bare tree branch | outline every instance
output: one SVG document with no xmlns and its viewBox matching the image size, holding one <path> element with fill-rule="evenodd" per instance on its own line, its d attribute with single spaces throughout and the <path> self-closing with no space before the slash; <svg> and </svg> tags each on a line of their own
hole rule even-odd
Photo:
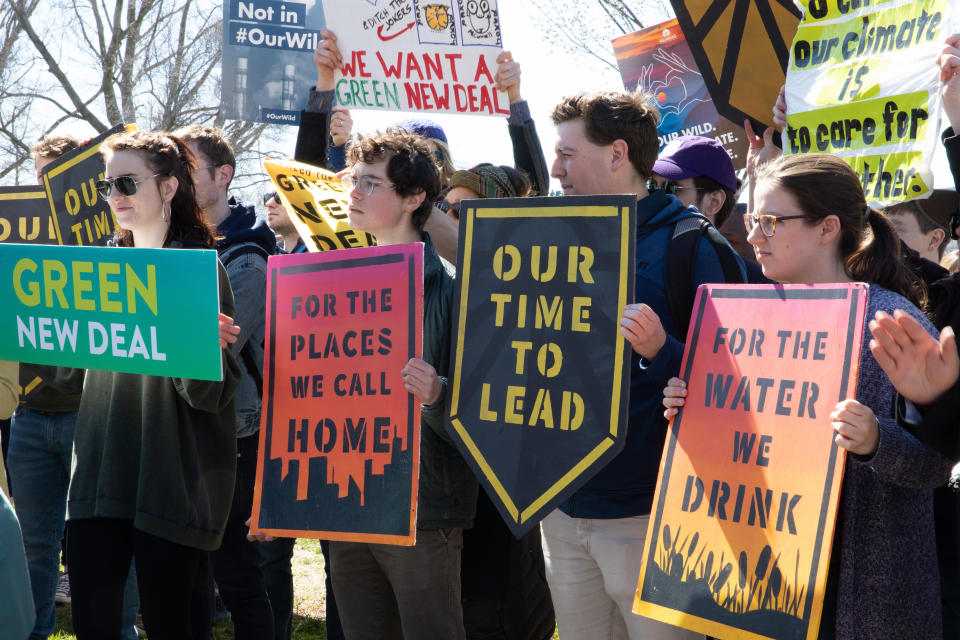
<svg viewBox="0 0 960 640">
<path fill-rule="evenodd" d="M 49 72 L 56 77 L 79 113 L 100 132 L 104 131 L 108 128 L 84 103 L 63 71 L 33 27 L 31 21 L 31 16 L 26 13 L 23 0 L 7 0 L 9 4 L 19 21 L 21 26 L 48 66 Z"/>
<path fill-rule="evenodd" d="M 669 0 L 593 0 L 589 2 L 582 0 L 532 0 L 532 4 L 547 21 L 545 34 L 550 41 L 564 50 L 589 56 L 616 70 L 617 66 L 610 43 L 612 38 L 639 30 L 652 23 L 673 15 Z"/>
</svg>

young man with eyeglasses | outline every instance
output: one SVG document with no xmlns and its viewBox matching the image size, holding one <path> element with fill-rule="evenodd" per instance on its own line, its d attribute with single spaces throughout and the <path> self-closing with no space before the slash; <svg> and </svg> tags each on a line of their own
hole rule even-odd
<svg viewBox="0 0 960 640">
<path fill-rule="evenodd" d="M 437 168 L 422 137 L 407 134 L 390 133 L 369 137 L 360 136 L 348 150 L 349 173 L 344 178 L 350 193 L 349 220 L 352 228 L 374 234 L 379 245 L 424 242 L 423 329 L 423 358 L 412 358 L 400 373 L 405 389 L 422 404 L 419 483 L 416 544 L 412 547 L 334 541 L 330 543 L 333 585 L 343 626 L 347 638 L 465 639 L 459 583 L 462 530 L 473 525 L 478 483 L 444 430 L 443 414 L 449 358 L 451 313 L 454 284 L 423 227 L 441 187 Z"/>
<path fill-rule="evenodd" d="M 626 307 L 621 318 L 621 331 L 633 347 L 627 439 L 623 451 L 542 522 L 543 543 L 546 568 L 561 637 L 565 640 L 703 638 L 696 634 L 636 615 L 632 609 L 666 429 L 660 406 L 663 386 L 671 376 L 678 374 L 683 351 L 682 328 L 672 319 L 667 299 L 666 249 L 676 228 L 703 220 L 698 211 L 662 190 L 648 191 L 647 182 L 652 174 L 658 151 L 657 124 L 660 115 L 644 95 L 615 92 L 570 95 L 555 108 L 552 117 L 558 133 L 552 176 L 559 180 L 565 195 L 637 194 L 636 277 L 636 303 Z M 721 259 L 715 244 L 703 237 L 696 249 L 691 286 L 724 280 Z M 721 238 L 720 251 L 727 251 L 743 282 L 742 261 Z"/>
<path fill-rule="evenodd" d="M 226 194 L 234 173 L 236 164 L 232 147 L 221 130 L 192 124 L 173 132 L 195 153 L 197 165 L 192 173 L 196 189 L 196 196 L 204 217 L 217 228 L 217 251 L 229 277 L 235 300 L 235 322 L 242 331 L 231 348 L 244 373 L 235 395 L 237 414 L 237 470 L 233 500 L 221 547 L 210 556 L 213 571 L 222 599 L 231 614 L 238 637 L 270 639 L 274 637 L 274 622 L 260 561 L 258 546 L 247 541 L 244 523 L 251 513 L 260 421 L 266 290 L 266 260 L 276 249 L 276 237 L 252 207 Z M 194 632 L 209 635 L 206 617 L 211 609 L 197 602 L 195 608 L 204 610 L 195 617 L 197 627 Z M 197 594 L 202 599 L 210 592 Z"/>
<path fill-rule="evenodd" d="M 696 207 L 716 228 L 721 227 L 735 206 L 740 185 L 730 156 L 718 141 L 700 136 L 682 136 L 671 141 L 663 148 L 654 164 L 650 185 L 676 196 L 684 205 Z"/>
</svg>

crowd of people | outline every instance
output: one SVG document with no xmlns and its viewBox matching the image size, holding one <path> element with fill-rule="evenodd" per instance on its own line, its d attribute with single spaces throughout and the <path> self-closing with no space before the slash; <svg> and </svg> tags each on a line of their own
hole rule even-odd
<svg viewBox="0 0 960 640">
<path fill-rule="evenodd" d="M 549 170 L 527 102 L 520 95 L 520 67 L 508 51 L 499 55 L 496 82 L 509 98 L 514 167 L 487 163 L 457 170 L 444 129 L 416 116 L 381 133 L 355 134 L 350 113 L 335 104 L 334 85 L 342 60 L 335 35 L 326 31 L 314 55 L 318 76 L 301 119 L 294 159 L 339 172 L 350 196 L 349 225 L 373 235 L 380 245 L 421 242 L 424 247 L 423 353 L 396 374 L 422 408 L 417 537 L 414 547 L 325 540 L 327 638 L 488 639 L 591 639 L 703 638 L 699 634 L 632 613 L 667 424 L 688 394 L 679 374 L 694 293 L 703 283 L 868 283 L 868 319 L 854 397 L 836 404 L 829 419 L 837 444 L 848 453 L 818 638 L 960 638 L 960 500 L 947 483 L 960 455 L 960 364 L 953 332 L 960 318 L 960 280 L 938 264 L 960 224 L 956 189 L 880 211 L 869 207 L 858 176 L 841 158 L 819 154 L 781 156 L 770 130 L 757 134 L 745 123 L 750 146 L 745 188 L 721 144 L 698 136 L 680 137 L 659 150 L 657 108 L 640 92 L 574 93 L 554 107 L 555 158 Z M 237 162 L 223 131 L 192 125 L 173 132 L 123 132 L 102 143 L 105 177 L 95 186 L 118 220 L 112 247 L 215 249 L 218 253 L 222 379 L 217 382 L 0 362 L 0 415 L 12 415 L 0 512 L 0 637 L 46 639 L 55 628 L 55 599 L 71 598 L 74 629 L 80 640 L 137 637 L 137 612 L 151 640 L 210 638 L 218 597 L 230 613 L 237 639 L 291 639 L 293 609 L 292 540 L 249 531 L 262 408 L 267 259 L 306 250 L 277 193 L 264 194 L 262 213 L 228 193 Z M 528 534 L 516 540 L 449 437 L 444 424 L 460 201 L 479 198 L 516 198 L 547 194 L 552 176 L 566 195 L 636 194 L 636 302 L 622 309 L 620 331 L 633 350 L 627 434 L 623 450 Z M 944 112 L 949 124 L 942 137 L 956 185 L 960 179 L 960 34 L 949 37 L 939 57 Z M 45 165 L 82 144 L 70 136 L 54 136 L 32 148 L 38 176 Z M 781 91 L 773 121 L 783 127 L 788 106 Z"/>
</svg>

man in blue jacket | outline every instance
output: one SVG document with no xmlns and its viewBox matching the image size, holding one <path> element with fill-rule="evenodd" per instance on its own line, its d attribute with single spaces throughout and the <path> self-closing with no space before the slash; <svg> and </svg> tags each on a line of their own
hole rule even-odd
<svg viewBox="0 0 960 640">
<path fill-rule="evenodd" d="M 679 371 L 684 346 L 669 310 L 666 293 L 665 253 L 676 226 L 683 221 L 696 222 L 702 214 L 659 189 L 649 193 L 647 187 L 658 152 L 657 122 L 660 116 L 641 94 L 608 92 L 567 96 L 551 115 L 559 133 L 551 175 L 560 181 L 565 195 L 614 194 L 637 194 L 636 304 L 626 306 L 621 319 L 621 331 L 634 348 L 627 440 L 622 452 L 541 523 L 547 575 L 557 615 L 559 632 L 565 640 L 601 638 L 703 638 L 699 635 L 631 613 L 666 430 L 660 403 L 665 382 Z M 730 251 L 742 271 L 742 262 L 727 244 L 716 246 L 703 235 L 692 274 L 693 284 L 724 281 L 719 251 Z"/>
<path fill-rule="evenodd" d="M 193 175 L 198 201 L 205 219 L 216 227 L 219 238 L 216 249 L 228 275 L 235 299 L 235 322 L 242 330 L 231 348 L 244 373 L 236 392 L 238 460 L 233 502 L 220 549 L 212 554 L 213 571 L 223 600 L 232 615 L 236 636 L 271 640 L 274 636 L 273 617 L 260 564 L 260 556 L 257 545 L 247 541 L 244 523 L 251 513 L 259 437 L 265 322 L 266 287 L 266 260 L 276 249 L 276 238 L 264 220 L 257 217 L 254 207 L 228 197 L 227 190 L 234 174 L 236 164 L 233 151 L 223 132 L 217 129 L 192 125 L 175 132 L 195 154 L 197 162 Z M 207 627 L 202 615 L 194 618 L 199 626 Z M 203 629 L 201 638 L 209 635 L 209 629 Z"/>
</svg>

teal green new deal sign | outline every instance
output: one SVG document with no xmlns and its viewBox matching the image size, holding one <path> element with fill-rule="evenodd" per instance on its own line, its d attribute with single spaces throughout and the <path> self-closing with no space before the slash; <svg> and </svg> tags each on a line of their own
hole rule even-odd
<svg viewBox="0 0 960 640">
<path fill-rule="evenodd" d="M 0 359 L 32 363 L 196 379 L 222 380 L 217 314 L 219 309 L 216 252 L 211 250 L 144 249 L 0 244 L 0 294 L 4 303 L 0 311 Z"/>
</svg>

